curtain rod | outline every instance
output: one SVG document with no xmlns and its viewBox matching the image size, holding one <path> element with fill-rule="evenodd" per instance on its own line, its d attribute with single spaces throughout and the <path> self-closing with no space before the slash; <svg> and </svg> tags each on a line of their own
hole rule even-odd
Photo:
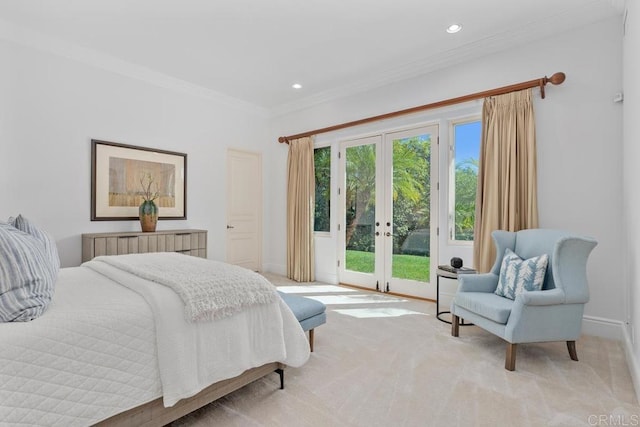
<svg viewBox="0 0 640 427">
<path fill-rule="evenodd" d="M 364 124 L 372 122 L 396 117 L 417 112 L 461 103 L 476 99 L 499 95 L 530 88 L 539 87 L 541 94 L 541 98 L 545 99 L 545 84 L 550 83 L 557 85 L 561 84 L 565 81 L 566 75 L 562 72 L 557 72 L 549 78 L 545 76 L 541 78 L 484 91 L 419 106 L 379 115 L 318 129 L 293 135 L 278 138 L 279 143 L 289 143 L 290 140 L 301 138 Z"/>
</svg>

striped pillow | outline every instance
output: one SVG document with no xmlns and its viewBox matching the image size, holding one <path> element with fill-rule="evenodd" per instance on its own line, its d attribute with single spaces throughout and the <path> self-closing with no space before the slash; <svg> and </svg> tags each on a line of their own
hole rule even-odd
<svg viewBox="0 0 640 427">
<path fill-rule="evenodd" d="M 46 232 L 38 227 L 26 218 L 19 214 L 16 218 L 10 218 L 9 223 L 13 220 L 13 226 L 19 230 L 29 234 L 37 239 L 44 245 L 47 256 L 51 265 L 55 271 L 56 276 L 57 278 L 57 273 L 60 267 L 60 261 L 56 244 L 52 237 Z"/>
<path fill-rule="evenodd" d="M 495 291 L 497 295 L 512 299 L 525 291 L 536 291 L 541 290 L 543 285 L 549 258 L 547 254 L 545 254 L 525 260 L 523 260 L 511 250 L 507 248 L 502 261 L 498 285 Z"/>
<path fill-rule="evenodd" d="M 36 238 L 8 224 L 0 223 L 0 322 L 23 321 L 30 321 L 44 313 L 53 296 L 57 270 L 51 263 L 44 244 Z"/>
</svg>

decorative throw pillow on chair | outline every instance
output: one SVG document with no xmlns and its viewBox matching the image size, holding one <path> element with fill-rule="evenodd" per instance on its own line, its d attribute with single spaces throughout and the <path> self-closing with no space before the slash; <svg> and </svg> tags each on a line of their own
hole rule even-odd
<svg viewBox="0 0 640 427">
<path fill-rule="evenodd" d="M 498 284 L 495 294 L 511 299 L 515 299 L 517 295 L 525 291 L 534 291 L 542 289 L 543 284 L 549 257 L 545 254 L 524 260 L 507 247 L 501 266 Z"/>
</svg>

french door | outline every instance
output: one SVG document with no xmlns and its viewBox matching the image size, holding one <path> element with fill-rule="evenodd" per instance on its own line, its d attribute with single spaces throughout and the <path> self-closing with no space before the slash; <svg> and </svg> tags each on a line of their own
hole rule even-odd
<svg viewBox="0 0 640 427">
<path fill-rule="evenodd" d="M 438 126 L 434 125 L 342 142 L 340 148 L 340 165 L 341 181 L 339 198 L 342 211 L 339 227 L 339 275 L 340 282 L 383 291 L 425 297 L 432 296 L 428 284 L 435 272 L 437 241 L 437 160 L 437 148 Z"/>
</svg>

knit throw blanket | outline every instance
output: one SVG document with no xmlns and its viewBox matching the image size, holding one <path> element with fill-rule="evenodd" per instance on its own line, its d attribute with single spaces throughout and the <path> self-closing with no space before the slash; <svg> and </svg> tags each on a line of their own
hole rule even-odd
<svg viewBox="0 0 640 427">
<path fill-rule="evenodd" d="M 228 317 L 250 306 L 273 303 L 278 299 L 275 287 L 261 275 L 241 267 L 176 253 L 146 253 L 115 256 L 102 256 L 94 258 L 94 262 L 102 262 L 137 276 L 169 287 L 179 295 L 185 304 L 185 320 L 192 322 L 199 322 Z"/>
</svg>

